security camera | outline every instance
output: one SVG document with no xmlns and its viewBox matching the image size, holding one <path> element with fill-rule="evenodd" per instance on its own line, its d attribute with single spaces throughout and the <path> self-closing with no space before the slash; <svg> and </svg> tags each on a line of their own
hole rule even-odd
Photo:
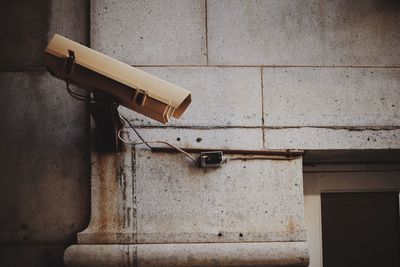
<svg viewBox="0 0 400 267">
<path fill-rule="evenodd" d="M 191 102 L 191 92 L 187 90 L 117 60 L 78 43 L 56 34 L 51 40 L 46 49 L 44 59 L 45 65 L 51 74 L 56 77 L 91 92 L 102 92 L 113 96 L 116 103 L 126 107 L 162 123 L 167 123 L 171 117 L 180 118 Z"/>
</svg>

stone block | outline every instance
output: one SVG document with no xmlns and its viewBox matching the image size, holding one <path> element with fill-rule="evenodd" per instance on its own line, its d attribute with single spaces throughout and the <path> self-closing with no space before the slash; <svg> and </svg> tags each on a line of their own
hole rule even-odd
<svg viewBox="0 0 400 267">
<path fill-rule="evenodd" d="M 262 122 L 262 116 L 261 77 L 260 68 L 238 67 L 227 68 L 211 67 L 161 67 L 159 68 L 140 68 L 143 70 L 189 90 L 192 92 L 192 101 L 187 110 L 179 120 L 174 119 L 167 125 L 182 126 L 261 126 Z M 121 108 L 121 113 L 128 117 L 137 125 L 151 125 L 162 126 L 162 124 L 148 119 L 138 114 Z"/>
<path fill-rule="evenodd" d="M 298 149 L 311 150 L 334 149 L 400 149 L 400 129 L 372 129 L 368 130 L 352 129 L 313 128 L 307 127 L 303 127 L 301 128 L 265 129 L 265 148 L 272 149 Z"/>
<path fill-rule="evenodd" d="M 126 0 L 113 2 L 103 0 L 101 1 L 91 1 L 91 45 L 94 49 L 132 65 L 201 65 L 206 63 L 206 51 L 205 6 L 204 1 L 200 0 L 181 1 L 177 0 L 169 1 L 130 1 Z"/>
<path fill-rule="evenodd" d="M 249 242 L 302 241 L 306 240 L 303 219 L 302 159 L 298 158 L 289 160 L 279 160 L 252 158 L 241 155 L 226 155 L 228 161 L 220 168 L 202 169 L 192 162 L 186 160 L 178 153 L 152 152 L 144 148 L 131 149 L 127 147 L 125 151 L 117 155 L 93 155 L 92 191 L 92 212 L 89 227 L 78 235 L 78 244 L 127 244 L 138 243 Z"/>
<path fill-rule="evenodd" d="M 137 234 L 136 239 L 138 243 L 170 243 L 193 242 L 243 242 L 304 241 L 306 237 L 303 225 L 303 208 L 302 165 L 301 158 L 287 161 L 258 159 L 246 160 L 241 155 L 228 155 L 228 162 L 220 168 L 212 169 L 202 169 L 181 159 L 181 155 L 164 153 L 153 153 L 144 149 L 137 149 L 135 158 L 134 191 L 135 189 Z"/>
<path fill-rule="evenodd" d="M 351 127 L 366 126 L 375 127 L 400 126 L 400 69 L 372 68 L 263 68 L 264 94 L 264 118 L 266 126 L 347 126 Z"/>
<path fill-rule="evenodd" d="M 307 0 L 293 1 L 289 0 L 241 1 L 228 1 L 213 0 L 207 2 L 209 64 L 226 65 L 313 66 L 400 66 L 400 56 L 398 49 L 400 42 L 400 4 L 396 1 L 384 1 L 374 0 L 350 2 L 346 0 L 331 1 Z"/>
<path fill-rule="evenodd" d="M 0 112 L 3 116 L 0 125 L 0 145 L 3 152 L 0 156 L 0 171 L 2 175 L 0 182 L 0 210 L 0 242 L 19 242 L 23 244 L 34 242 L 62 242 L 74 240 L 76 232 L 84 228 L 88 221 L 89 205 L 89 167 L 88 114 L 86 105 L 71 98 L 65 91 L 65 84 L 43 72 L 26 72 L 24 73 L 0 73 L 0 78 L 2 85 L 0 92 Z"/>
<path fill-rule="evenodd" d="M 234 267 L 273 266 L 308 266 L 309 262 L 309 258 L 306 242 L 258 242 L 256 243 L 224 243 L 214 244 L 210 243 L 172 244 L 160 244 L 104 245 L 74 245 L 69 247 L 65 253 L 65 262 L 68 267 L 95 267 L 118 266 L 151 267 L 161 266 L 168 267 L 187 267 L 218 266 Z"/>
<path fill-rule="evenodd" d="M 15 70 L 33 68 L 42 65 L 42 59 L 43 51 L 46 46 L 49 27 L 50 5 L 50 1 L 46 0 L 39 0 L 37 1 L 3 1 L 0 11 L 0 31 L 2 35 L 2 40 L 0 44 L 0 59 L 1 65 L 0 69 L 5 70 Z"/>
<path fill-rule="evenodd" d="M 137 130 L 142 137 L 147 141 L 155 141 L 159 140 L 168 142 L 182 148 L 194 148 L 227 149 L 253 149 L 255 150 L 263 148 L 262 128 L 252 128 L 248 129 L 244 128 L 207 129 L 178 128 L 137 128 Z M 132 142 L 141 142 L 141 141 L 132 130 L 128 129 L 124 131 L 123 135 L 126 140 Z M 156 146 L 164 146 L 161 144 L 150 144 Z"/>
<path fill-rule="evenodd" d="M 63 36 L 80 43 L 85 45 L 89 45 L 89 16 L 90 0 L 68 1 L 70 0 L 60 0 L 56 1 L 51 1 L 51 13 L 50 20 L 49 39 L 56 33 Z"/>
</svg>

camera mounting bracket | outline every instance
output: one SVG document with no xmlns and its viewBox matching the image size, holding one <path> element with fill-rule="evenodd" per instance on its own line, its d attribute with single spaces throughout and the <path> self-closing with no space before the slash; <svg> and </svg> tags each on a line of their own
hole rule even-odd
<svg viewBox="0 0 400 267">
<path fill-rule="evenodd" d="M 119 115 L 117 99 L 111 94 L 99 90 L 93 89 L 93 97 L 90 106 L 90 112 L 95 123 L 95 149 L 99 152 L 105 153 L 110 152 L 122 152 L 122 143 L 118 137 L 118 133 L 122 127 L 122 123 Z M 68 50 L 68 57 L 65 58 L 63 66 L 63 71 L 66 77 L 74 76 L 75 65 L 75 54 L 73 50 Z M 70 79 L 66 78 L 68 84 Z"/>
<path fill-rule="evenodd" d="M 122 143 L 118 136 L 118 132 L 122 129 L 122 124 L 119 113 L 117 108 L 118 104 L 113 96 L 107 93 L 102 92 L 98 91 L 93 91 L 94 98 L 94 102 L 90 104 L 90 111 L 92 116 L 95 123 L 95 147 L 98 152 L 106 153 L 109 152 L 122 152 Z"/>
</svg>

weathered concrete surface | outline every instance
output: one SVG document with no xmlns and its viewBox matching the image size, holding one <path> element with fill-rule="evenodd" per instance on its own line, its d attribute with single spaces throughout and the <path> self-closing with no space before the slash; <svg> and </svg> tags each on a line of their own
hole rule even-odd
<svg viewBox="0 0 400 267">
<path fill-rule="evenodd" d="M 89 33 L 90 29 L 89 20 L 89 16 L 90 0 L 81 0 L 75 1 L 61 0 L 63 1 L 58 0 L 56 1 L 51 1 L 50 27 L 48 35 L 49 39 L 56 33 L 63 36 L 85 45 L 89 45 Z"/>
<path fill-rule="evenodd" d="M 135 266 L 136 260 L 136 246 L 122 245 L 73 245 L 68 248 L 65 252 L 64 257 L 64 262 L 68 267 L 72 266 L 87 267 L 93 266 L 104 267 L 131 267 Z"/>
<path fill-rule="evenodd" d="M 68 245 L 62 245 L 50 244 L 47 246 L 39 245 L 33 245 L 21 246 L 13 244 L 2 245 L 0 252 L 0 263 L 2 267 L 19 267 L 23 266 L 44 267 L 64 267 L 63 254 L 67 246 Z"/>
<path fill-rule="evenodd" d="M 151 68 L 147 67 L 141 69 L 168 81 L 174 83 L 187 89 L 192 92 L 192 102 L 180 120 L 174 120 L 167 125 L 186 126 L 261 126 L 262 122 L 261 81 L 261 75 L 260 68 L 253 68 L 249 67 L 239 68 L 235 67 L 229 68 L 207 67 L 171 67 Z M 138 125 L 162 125 L 162 124 L 146 118 L 138 114 L 125 111 L 121 109 L 122 113 L 128 116 Z"/>
<path fill-rule="evenodd" d="M 47 43 L 47 34 L 49 27 L 50 1 L 46 0 L 41 0 L 37 1 L 3 1 L 0 11 L 0 30 L 2 37 L 0 44 L 0 54 L 1 70 L 16 70 L 32 68 L 36 67 L 42 64 L 42 52 Z"/>
<path fill-rule="evenodd" d="M 125 146 L 124 152 L 118 153 L 100 154 L 92 152 L 92 173 L 91 196 L 91 217 L 89 225 L 84 231 L 78 234 L 78 242 L 86 244 L 89 243 L 131 243 L 135 242 L 136 228 L 136 214 L 134 188 L 135 179 L 134 181 L 135 165 L 133 152 L 130 146 Z"/>
<path fill-rule="evenodd" d="M 187 161 L 180 154 L 154 153 L 144 149 L 137 149 L 134 155 L 127 146 L 126 151 L 118 155 L 93 155 L 92 192 L 92 212 L 90 226 L 77 236 L 80 244 L 113 243 L 162 243 L 229 242 L 304 241 L 306 237 L 303 225 L 303 198 L 301 160 L 279 161 L 260 159 L 249 160 L 237 159 L 241 155 L 229 155 L 237 158 L 228 161 L 221 169 L 200 169 L 192 162 Z"/>
<path fill-rule="evenodd" d="M 290 148 L 310 150 L 345 149 L 400 149 L 400 129 L 382 129 L 374 130 L 340 129 L 303 127 L 301 128 L 264 129 L 265 141 L 265 148 L 272 149 L 290 149 Z"/>
<path fill-rule="evenodd" d="M 88 123 L 86 109 L 83 103 L 74 101 L 64 90 L 64 84 L 42 72 L 31 72 L 27 73 L 0 73 L 2 84 L 0 92 L 0 113 L 5 115 L 1 119 L 0 144 L 3 152 L 0 162 L 0 171 L 3 177 L 0 181 L 1 192 L 0 197 L 1 208 L 0 221 L 0 242 L 62 242 L 73 240 L 76 232 L 81 230 L 86 221 L 87 207 L 81 203 L 88 203 L 87 193 L 89 189 L 88 172 L 89 154 L 84 150 L 89 148 L 85 124 Z"/>
<path fill-rule="evenodd" d="M 143 150 L 137 150 L 136 155 L 135 191 L 137 210 L 137 239 L 138 243 L 203 242 L 298 241 L 305 240 L 305 233 L 303 229 L 303 218 L 302 207 L 303 203 L 302 184 L 301 159 L 286 161 L 260 160 L 231 160 L 219 169 L 198 169 L 196 166 L 192 167 L 177 154 L 154 153 Z"/>
<path fill-rule="evenodd" d="M 205 1 L 199 0 L 181 1 L 177 0 L 169 1 L 130 1 L 126 0 L 114 2 L 104 1 L 91 1 L 91 43 L 92 47 L 106 54 L 119 59 L 129 64 L 138 65 L 200 65 L 206 63 L 206 56 Z"/>
<path fill-rule="evenodd" d="M 264 108 L 265 126 L 349 126 L 353 127 L 362 126 L 400 126 L 400 69 L 391 68 L 263 68 Z"/>
<path fill-rule="evenodd" d="M 65 91 L 65 84 L 48 75 L 41 67 L 41 58 L 49 36 L 57 32 L 84 43 L 87 32 L 86 15 L 88 1 L 6 1 L 2 6 L 0 13 L 2 40 L 0 56 L 2 64 L 0 76 L 0 110 L 2 117 L 0 124 L 0 145 L 2 149 L 0 155 L 0 266 L 54 267 L 64 266 L 62 257 L 64 249 L 70 244 L 76 242 L 76 232 L 83 230 L 89 221 L 90 159 L 90 146 L 88 136 L 89 124 L 87 108 L 84 104 L 71 99 Z M 15 72 L 3 72 L 8 69 Z"/>
<path fill-rule="evenodd" d="M 340 0 L 336 1 L 305 0 L 293 1 L 289 0 L 243 1 L 232 1 L 208 0 L 207 5 L 209 64 L 262 65 L 341 66 L 400 66 L 400 55 L 398 51 L 400 43 L 400 5 L 398 1 L 383 1 L 379 0 L 355 1 Z"/>
<path fill-rule="evenodd" d="M 137 128 L 137 130 L 144 139 L 148 141 L 160 140 L 168 142 L 182 148 L 215 148 L 216 150 L 227 149 L 263 149 L 263 145 L 262 128 L 236 128 L 214 129 L 203 129 L 181 128 Z M 124 130 L 123 135 L 125 139 L 131 142 L 142 142 L 131 129 L 128 128 Z M 158 146 L 162 144 L 157 144 L 154 146 Z M 139 147 L 144 147 L 144 144 Z"/>
<path fill-rule="evenodd" d="M 144 267 L 162 266 L 169 267 L 178 267 L 227 266 L 231 267 L 258 266 L 308 266 L 309 260 L 306 242 L 271 242 L 267 243 L 248 243 L 192 244 L 148 244 L 126 245 L 75 245 L 68 248 L 65 254 L 65 261 L 68 267 L 72 267 L 76 266 L 83 267 L 127 266 Z"/>
</svg>

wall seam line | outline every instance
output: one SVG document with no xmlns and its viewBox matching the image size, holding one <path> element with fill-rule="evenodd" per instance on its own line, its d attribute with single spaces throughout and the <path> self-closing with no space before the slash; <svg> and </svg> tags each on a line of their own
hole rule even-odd
<svg viewBox="0 0 400 267">
<path fill-rule="evenodd" d="M 265 127 L 264 110 L 265 112 L 264 103 L 264 84 L 263 69 L 264 68 L 260 67 L 260 71 L 261 85 L 261 109 L 262 115 L 261 113 L 262 123 L 262 139 L 263 147 L 265 148 L 266 143 L 265 136 Z"/>
<path fill-rule="evenodd" d="M 207 0 L 204 0 L 205 12 L 205 41 L 206 57 L 206 64 L 208 67 L 209 63 L 208 46 L 208 11 Z"/>
<path fill-rule="evenodd" d="M 357 131 L 363 131 L 368 130 L 372 131 L 391 130 L 396 130 L 400 129 L 400 126 L 260 126 L 239 126 L 241 125 L 233 126 L 223 126 L 219 125 L 207 126 L 203 125 L 197 126 L 184 125 L 180 126 L 168 126 L 146 125 L 138 125 L 134 128 L 149 129 L 194 129 L 201 130 L 224 129 L 262 129 L 260 128 L 267 129 L 301 129 L 305 128 L 320 129 L 342 130 Z M 130 127 L 124 127 L 124 129 L 130 129 Z"/>
<path fill-rule="evenodd" d="M 330 69 L 328 68 L 337 69 L 342 69 L 340 68 L 347 69 L 399 69 L 400 66 L 345 66 L 347 65 L 341 66 L 332 66 L 328 65 L 324 66 L 310 65 L 262 65 L 258 64 L 250 65 L 252 64 L 247 65 L 243 64 L 241 65 L 229 64 L 223 65 L 225 64 L 208 64 L 208 61 L 207 64 L 183 64 L 185 65 L 179 64 L 151 64 L 147 65 L 143 64 L 128 64 L 134 67 L 220 67 L 243 68 L 259 68 L 257 67 L 266 68 L 315 68 Z M 207 49 L 207 61 L 208 59 L 208 47 Z M 208 44 L 205 45 L 208 46 Z"/>
<path fill-rule="evenodd" d="M 87 3 L 87 15 L 86 19 L 87 25 L 87 34 L 86 32 L 87 38 L 86 42 L 87 40 L 88 47 L 91 47 L 91 15 L 91 0 L 88 0 Z"/>
<path fill-rule="evenodd" d="M 136 146 L 132 146 L 131 151 L 131 159 L 132 183 L 132 195 L 134 206 L 133 204 L 134 209 L 133 220 L 134 223 L 132 231 L 134 236 L 133 236 L 135 244 L 137 243 L 137 201 L 136 197 L 137 197 L 136 191 L 137 191 L 136 177 L 137 173 L 136 174 L 137 165 L 137 161 Z"/>
</svg>

